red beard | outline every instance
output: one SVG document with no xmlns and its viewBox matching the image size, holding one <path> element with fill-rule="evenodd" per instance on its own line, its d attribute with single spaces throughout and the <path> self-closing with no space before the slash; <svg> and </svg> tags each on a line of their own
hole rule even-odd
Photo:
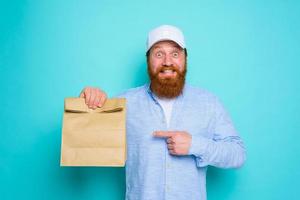
<svg viewBox="0 0 300 200">
<path fill-rule="evenodd" d="M 185 64 L 184 69 L 182 72 L 177 69 L 179 68 L 172 66 L 162 66 L 158 69 L 156 73 L 152 71 L 151 67 L 148 62 L 148 74 L 151 81 L 150 85 L 151 91 L 155 93 L 158 97 L 167 98 L 174 98 L 178 96 L 182 93 L 184 87 L 185 81 L 186 71 L 186 66 Z M 175 78 L 161 78 L 159 77 L 159 73 L 165 69 L 170 69 L 176 71 L 177 73 Z"/>
</svg>

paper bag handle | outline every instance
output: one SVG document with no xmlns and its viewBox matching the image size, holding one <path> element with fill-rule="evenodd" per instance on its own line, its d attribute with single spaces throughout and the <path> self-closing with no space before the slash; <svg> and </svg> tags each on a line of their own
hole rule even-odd
<svg viewBox="0 0 300 200">
<path fill-rule="evenodd" d="M 83 98 L 66 98 L 65 101 L 64 108 L 65 112 L 82 113 L 106 113 L 119 112 L 123 110 L 125 106 L 125 98 L 117 98 L 107 99 L 105 103 L 102 107 L 94 109 L 90 109 L 85 103 L 85 99 Z"/>
</svg>

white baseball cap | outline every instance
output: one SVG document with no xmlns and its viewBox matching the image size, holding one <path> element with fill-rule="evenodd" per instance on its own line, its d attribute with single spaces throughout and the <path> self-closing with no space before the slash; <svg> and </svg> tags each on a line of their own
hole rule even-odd
<svg viewBox="0 0 300 200">
<path fill-rule="evenodd" d="M 185 48 L 185 43 L 184 36 L 181 30 L 178 28 L 174 26 L 168 25 L 162 25 L 150 31 L 148 35 L 147 44 L 147 51 L 156 43 L 162 41 L 170 40 L 175 42 L 176 43 L 181 47 L 184 49 Z"/>
</svg>

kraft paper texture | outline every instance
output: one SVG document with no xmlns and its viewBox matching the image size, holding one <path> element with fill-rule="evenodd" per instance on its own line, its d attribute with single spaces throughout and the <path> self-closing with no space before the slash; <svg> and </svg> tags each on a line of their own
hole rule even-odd
<svg viewBox="0 0 300 200">
<path fill-rule="evenodd" d="M 126 100 L 122 98 L 107 99 L 103 106 L 94 110 L 88 108 L 85 102 L 84 98 L 66 98 L 64 112 L 62 134 L 61 157 L 61 166 L 124 166 L 126 159 Z"/>
</svg>

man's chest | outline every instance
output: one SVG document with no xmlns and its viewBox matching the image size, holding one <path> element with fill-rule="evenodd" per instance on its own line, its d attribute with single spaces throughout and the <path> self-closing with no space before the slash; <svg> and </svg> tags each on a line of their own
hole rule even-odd
<svg viewBox="0 0 300 200">
<path fill-rule="evenodd" d="M 130 140 L 129 142 L 143 142 L 151 140 L 153 131 L 185 131 L 192 135 L 196 134 L 201 135 L 208 138 L 212 138 L 212 126 L 213 128 L 212 119 L 212 115 L 205 107 L 201 106 L 196 106 L 192 107 L 181 105 L 183 106 L 178 106 L 174 105 L 172 109 L 172 113 L 170 117 L 169 125 L 167 125 L 166 117 L 164 111 L 160 105 L 154 104 L 156 105 L 137 107 L 139 106 L 130 107 L 129 105 L 126 118 L 127 119 L 126 123 L 127 135 Z"/>
</svg>

